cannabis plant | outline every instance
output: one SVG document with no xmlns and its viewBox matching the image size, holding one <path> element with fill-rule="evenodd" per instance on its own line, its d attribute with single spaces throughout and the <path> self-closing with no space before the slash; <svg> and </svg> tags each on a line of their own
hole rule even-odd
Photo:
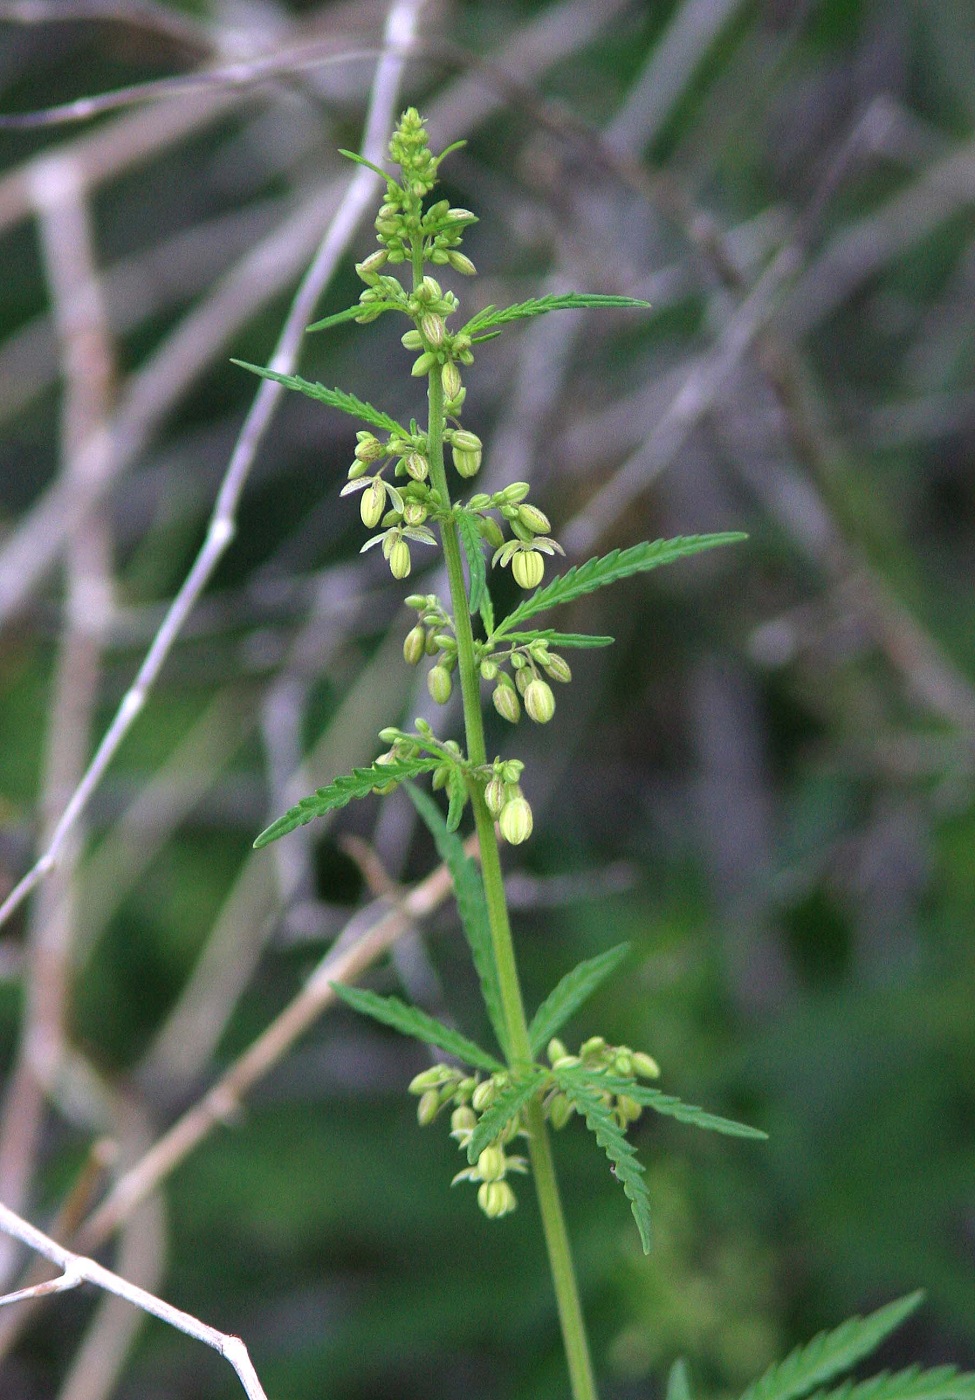
<svg viewBox="0 0 975 1400">
<path fill-rule="evenodd" d="M 320 331 L 351 320 L 364 325 L 390 313 L 406 317 L 403 347 L 413 357 L 410 373 L 426 385 L 426 421 L 402 422 L 350 393 L 252 365 L 238 364 L 362 422 L 343 494 L 357 497 L 368 550 L 379 547 L 395 580 L 406 580 L 425 553 L 441 548 L 446 568 L 447 594 L 412 592 L 404 601 L 413 618 L 402 643 L 405 663 L 425 667 L 431 699 L 444 706 L 458 687 L 463 709 L 463 738 L 444 735 L 420 718 L 409 731 L 392 724 L 378 734 L 384 749 L 370 766 L 353 770 L 298 803 L 257 837 L 258 848 L 357 798 L 405 787 L 448 869 L 496 1044 L 488 1048 L 404 1001 L 345 985 L 334 988 L 348 1005 L 441 1052 L 443 1057 L 411 1081 L 421 1126 L 445 1119 L 464 1162 L 453 1181 L 473 1184 L 481 1211 L 501 1222 L 518 1204 L 511 1178 L 530 1173 L 538 1199 L 574 1398 L 592 1400 L 596 1390 L 549 1136 L 580 1118 L 606 1156 L 629 1202 L 644 1249 L 650 1248 L 650 1204 L 641 1166 L 626 1130 L 647 1109 L 704 1129 L 749 1138 L 763 1138 L 761 1131 L 706 1112 L 653 1086 L 661 1071 L 650 1053 L 591 1034 L 573 1051 L 558 1037 L 563 1025 L 626 957 L 626 945 L 611 948 L 567 972 L 529 1018 L 524 1005 L 501 869 L 500 844 L 520 845 L 532 836 L 531 779 L 516 754 L 487 755 L 482 708 L 486 696 L 508 724 L 551 722 L 557 709 L 556 689 L 573 681 L 567 651 L 609 645 L 613 638 L 560 630 L 539 617 L 616 581 L 743 538 L 736 532 L 660 540 L 610 552 L 545 580 L 548 563 L 563 552 L 525 481 L 465 496 L 482 463 L 482 441 L 461 423 L 467 390 L 463 378 L 479 347 L 517 321 L 559 311 L 607 307 L 641 310 L 647 303 L 623 296 L 568 294 L 485 308 L 456 325 L 461 303 L 439 276 L 476 274 L 460 244 L 476 215 L 431 197 L 444 156 L 432 154 L 422 120 L 412 108 L 401 119 L 388 147 L 398 178 L 373 165 L 386 190 L 375 224 L 379 247 L 355 267 L 365 287 L 357 304 L 310 327 Z M 773 1370 L 748 1393 L 748 1400 L 794 1400 L 822 1387 L 866 1353 L 917 1302 L 913 1297 L 820 1339 Z M 908 1400 L 917 1377 L 840 1390 L 843 1400 Z M 502 617 L 494 611 L 489 569 L 507 570 L 525 596 Z M 459 831 L 469 808 L 477 836 L 477 862 L 468 857 Z M 670 1376 L 670 1400 L 688 1395 L 686 1374 L 679 1365 Z M 446 797 L 446 812 L 415 780 L 426 779 Z M 925 1396 L 955 1396 L 944 1374 L 940 1381 Z"/>
</svg>

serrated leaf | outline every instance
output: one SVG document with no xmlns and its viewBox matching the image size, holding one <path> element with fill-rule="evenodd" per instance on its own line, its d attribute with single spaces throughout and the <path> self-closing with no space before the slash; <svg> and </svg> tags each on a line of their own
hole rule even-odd
<svg viewBox="0 0 975 1400">
<path fill-rule="evenodd" d="M 631 1208 L 645 1254 L 650 1251 L 650 1212 L 649 1193 L 643 1178 L 643 1168 L 637 1159 L 635 1150 L 615 1121 L 610 1112 L 576 1070 L 554 1071 L 554 1076 L 560 1087 L 578 1111 L 613 1165 L 614 1172 L 631 1204 Z"/>
<path fill-rule="evenodd" d="M 491 636 L 495 623 L 493 605 L 487 585 L 485 584 L 479 607 L 480 616 L 487 636 Z"/>
<path fill-rule="evenodd" d="M 593 1085 L 603 1087 L 616 1094 L 626 1094 L 640 1104 L 662 1115 L 671 1117 L 685 1124 L 734 1137 L 756 1140 L 768 1140 L 768 1134 L 761 1130 L 708 1112 L 675 1096 L 668 1095 L 630 1079 L 597 1071 L 591 1071 Z"/>
<path fill-rule="evenodd" d="M 375 311 L 377 305 L 373 303 L 364 306 L 361 302 L 341 312 L 333 314 L 309 325 L 306 329 L 306 333 L 321 331 L 354 319 L 366 310 Z M 392 309 L 394 303 L 390 303 L 383 309 Z"/>
<path fill-rule="evenodd" d="M 481 1151 L 494 1141 L 525 1104 L 536 1094 L 548 1076 L 543 1070 L 532 1070 L 525 1077 L 514 1080 L 499 1092 L 490 1107 L 481 1116 L 467 1145 L 468 1162 L 475 1163 Z"/>
<path fill-rule="evenodd" d="M 849 1370 L 878 1346 L 921 1302 L 923 1294 L 916 1292 L 883 1307 L 866 1318 L 853 1317 L 834 1330 L 821 1333 L 805 1345 L 795 1349 L 785 1360 L 772 1366 L 744 1392 L 740 1400 L 800 1400 L 835 1377 Z"/>
<path fill-rule="evenodd" d="M 567 633 L 559 632 L 552 629 L 539 629 L 525 632 L 505 632 L 505 641 L 525 643 L 540 639 L 550 647 L 571 648 L 591 648 L 604 647 L 614 643 L 616 638 L 606 635 Z"/>
<path fill-rule="evenodd" d="M 353 162 L 370 170 L 384 180 L 388 186 L 400 188 L 395 179 L 380 167 L 366 158 L 354 152 L 338 147 L 338 153 Z"/>
<path fill-rule="evenodd" d="M 340 983 L 331 983 L 332 988 L 341 999 L 354 1009 L 383 1023 L 403 1034 L 443 1050 L 465 1064 L 493 1073 L 503 1068 L 499 1062 L 471 1040 L 427 1014 L 393 996 L 382 996 L 367 990 Z"/>
<path fill-rule="evenodd" d="M 469 946 L 489 1019 L 500 1047 L 507 1055 L 507 1035 L 492 944 L 488 911 L 482 879 L 474 861 L 465 854 L 462 841 L 448 830 L 438 807 L 428 794 L 411 783 L 405 789 L 432 836 L 438 853 L 450 873 L 462 927 Z"/>
<path fill-rule="evenodd" d="M 665 1400 L 692 1400 L 692 1394 L 689 1373 L 686 1361 L 682 1358 L 678 1358 L 671 1367 L 668 1376 L 665 1396 Z"/>
<path fill-rule="evenodd" d="M 540 611 L 567 602 L 632 575 L 650 570 L 711 548 L 744 540 L 748 537 L 738 531 L 710 535 L 678 537 L 639 544 L 625 550 L 615 550 L 606 556 L 594 558 L 579 566 L 574 566 L 534 592 L 502 621 L 494 634 L 499 637 Z"/>
<path fill-rule="evenodd" d="M 630 944 L 624 942 L 593 958 L 580 963 L 560 980 L 538 1008 L 529 1027 L 529 1041 L 533 1055 L 538 1055 L 557 1031 L 573 1013 L 619 965 L 629 952 Z"/>
<path fill-rule="evenodd" d="M 463 332 L 476 339 L 490 328 L 554 311 L 568 309 L 611 308 L 649 308 L 651 304 L 642 300 L 621 296 L 568 293 L 530 299 L 501 309 L 491 306 L 483 309 L 463 327 Z"/>
<path fill-rule="evenodd" d="M 336 389 L 331 390 L 295 375 L 287 375 L 232 358 L 231 362 L 265 379 L 280 383 L 285 387 L 299 392 L 317 401 L 357 418 L 373 427 L 406 438 L 406 431 L 395 419 L 349 393 Z"/>
<path fill-rule="evenodd" d="M 468 799 L 468 793 L 463 774 L 457 766 L 452 766 L 448 774 L 446 786 L 448 797 L 448 813 L 446 821 L 446 828 L 449 833 L 454 834 L 459 827 L 465 805 Z"/>
<path fill-rule="evenodd" d="M 343 806 L 355 799 L 367 796 L 376 787 L 381 787 L 393 781 L 400 782 L 437 767 L 441 761 L 440 757 L 425 755 L 384 765 L 374 764 L 367 768 L 355 768 L 351 774 L 335 779 L 332 783 L 303 799 L 263 831 L 254 842 L 254 848 L 260 849 L 317 817 Z"/>
<path fill-rule="evenodd" d="M 477 526 L 477 518 L 473 513 L 458 509 L 455 514 L 458 531 L 464 550 L 468 565 L 469 581 L 469 609 L 472 614 L 478 613 L 483 599 L 486 581 L 486 569 L 483 551 L 483 540 Z"/>
<path fill-rule="evenodd" d="M 809 1400 L 975 1400 L 975 1374 L 959 1372 L 958 1368 L 947 1365 L 928 1369 L 915 1366 L 893 1374 L 884 1373 L 861 1382 L 849 1381 L 834 1389 L 815 1391 Z"/>
</svg>

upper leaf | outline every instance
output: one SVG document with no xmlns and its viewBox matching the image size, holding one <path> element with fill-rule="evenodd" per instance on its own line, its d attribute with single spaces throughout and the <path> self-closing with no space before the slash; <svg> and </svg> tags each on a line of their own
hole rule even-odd
<svg viewBox="0 0 975 1400">
<path fill-rule="evenodd" d="M 468 1161 L 473 1165 L 482 1150 L 496 1139 L 511 1120 L 539 1089 L 548 1076 L 544 1070 L 533 1068 L 522 1078 L 517 1078 L 500 1090 L 491 1106 L 482 1114 L 467 1144 Z"/>
<path fill-rule="evenodd" d="M 569 1100 L 584 1117 L 588 1128 L 593 1132 L 599 1145 L 604 1149 L 629 1200 L 645 1254 L 650 1252 L 650 1219 L 649 1194 L 643 1178 L 643 1168 L 637 1159 L 635 1150 L 598 1095 L 577 1069 L 554 1070 L 554 1076 Z"/>
<path fill-rule="evenodd" d="M 595 308 L 649 308 L 651 304 L 647 301 L 621 296 L 570 293 L 534 298 L 500 309 L 490 305 L 474 316 L 462 329 L 474 339 L 479 339 L 485 331 L 503 324 L 544 314 L 555 310 Z"/>
<path fill-rule="evenodd" d="M 374 788 L 384 786 L 393 781 L 399 782 L 435 768 L 443 761 L 439 756 L 424 755 L 384 765 L 374 764 L 367 768 L 355 768 L 351 774 L 337 778 L 329 785 L 304 798 L 262 832 L 253 843 L 258 850 L 328 811 L 342 807 L 354 799 L 367 796 Z"/>
<path fill-rule="evenodd" d="M 395 302 L 390 301 L 385 303 L 375 302 L 365 304 L 359 303 L 341 312 L 330 315 L 308 326 L 306 332 L 318 332 L 348 321 L 354 320 L 367 314 L 370 320 L 375 319 L 380 313 L 391 310 L 401 309 Z"/>
<path fill-rule="evenodd" d="M 916 1292 L 883 1307 L 866 1318 L 853 1317 L 832 1331 L 821 1333 L 805 1345 L 796 1349 L 783 1361 L 773 1365 L 745 1391 L 742 1400 L 798 1400 L 851 1368 L 867 1355 L 919 1305 L 923 1295 Z"/>
<path fill-rule="evenodd" d="M 469 946 L 488 1015 L 499 1045 L 507 1054 L 507 1038 L 497 973 L 492 946 L 487 904 L 480 874 L 474 862 L 465 853 L 461 839 L 448 831 L 438 806 L 427 793 L 411 784 L 406 784 L 406 790 L 420 816 L 430 831 L 441 859 L 450 871 L 460 919 Z"/>
<path fill-rule="evenodd" d="M 726 1135 L 757 1140 L 767 1140 L 768 1134 L 761 1130 L 705 1111 L 674 1096 L 668 1095 L 632 1080 L 597 1070 L 589 1071 L 592 1084 L 615 1093 L 624 1094 L 661 1115 L 672 1117 L 683 1123 Z"/>
<path fill-rule="evenodd" d="M 492 1073 L 501 1069 L 503 1065 L 474 1042 L 419 1009 L 391 996 L 381 996 L 367 990 L 340 983 L 332 983 L 332 988 L 340 998 L 354 1009 L 428 1045 L 436 1046 L 464 1063 Z"/>
<path fill-rule="evenodd" d="M 739 532 L 726 532 L 711 535 L 678 537 L 639 544 L 625 550 L 615 550 L 603 557 L 596 557 L 579 566 L 574 566 L 533 593 L 509 614 L 496 629 L 495 636 L 500 636 L 537 613 L 555 605 L 565 603 L 636 573 L 644 572 L 714 547 L 744 540 L 747 536 Z"/>
<path fill-rule="evenodd" d="M 486 580 L 486 568 L 483 551 L 483 539 L 477 527 L 477 518 L 473 513 L 458 509 L 455 513 L 458 531 L 468 563 L 469 581 L 469 608 L 472 615 L 478 613 L 483 602 Z"/>
<path fill-rule="evenodd" d="M 261 377 L 281 384 L 287 388 L 295 390 L 313 399 L 357 418 L 373 427 L 404 438 L 410 435 L 395 419 L 349 393 L 336 389 L 331 390 L 295 375 L 286 375 L 233 358 L 231 362 L 256 374 Z"/>
<path fill-rule="evenodd" d="M 573 1013 L 616 968 L 627 955 L 630 945 L 624 942 L 593 958 L 580 963 L 559 981 L 537 1010 L 529 1028 L 529 1039 L 532 1053 L 537 1056 L 550 1039 Z"/>
<path fill-rule="evenodd" d="M 955 1366 L 946 1365 L 923 1370 L 915 1366 L 894 1374 L 880 1374 L 860 1382 L 848 1381 L 834 1389 L 817 1391 L 809 1400 L 975 1400 L 975 1373 L 961 1373 Z"/>
<path fill-rule="evenodd" d="M 537 640 L 541 640 L 551 647 L 568 648 L 594 648 L 612 645 L 616 639 L 607 635 L 569 633 L 559 632 L 553 629 L 538 629 L 524 632 L 505 632 L 505 640 L 516 643 L 525 643 Z"/>
</svg>

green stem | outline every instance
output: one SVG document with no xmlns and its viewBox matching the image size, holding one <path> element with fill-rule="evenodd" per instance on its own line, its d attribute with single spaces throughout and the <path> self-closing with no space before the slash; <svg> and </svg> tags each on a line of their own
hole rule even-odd
<svg viewBox="0 0 975 1400">
<path fill-rule="evenodd" d="M 598 1400 L 576 1277 L 554 1167 L 548 1128 L 538 1099 L 528 1109 L 529 1150 L 574 1400 Z M 471 796 L 480 848 L 482 873 L 503 1010 L 508 1036 L 508 1056 L 511 1067 L 527 1066 L 532 1060 L 527 1021 L 514 952 L 495 827 L 484 799 L 483 786 L 477 784 Z M 450 591 L 469 761 L 478 766 L 487 763 L 478 671 L 463 568 L 461 544 L 455 522 L 447 517 L 441 528 Z M 432 485 L 441 493 L 445 509 L 451 508 L 443 455 L 444 405 L 441 371 L 438 365 L 429 376 L 428 458 Z"/>
</svg>

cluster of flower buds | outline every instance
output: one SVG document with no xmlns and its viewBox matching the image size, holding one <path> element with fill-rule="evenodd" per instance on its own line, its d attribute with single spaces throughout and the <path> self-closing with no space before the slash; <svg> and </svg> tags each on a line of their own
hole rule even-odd
<svg viewBox="0 0 975 1400">
<path fill-rule="evenodd" d="M 436 365 L 440 366 L 445 412 L 449 415 L 459 415 L 466 395 L 458 365 L 468 366 L 474 362 L 471 336 L 462 330 L 451 334 L 447 327 L 447 318 L 457 310 L 458 302 L 453 293 L 444 290 L 435 278 L 426 274 L 414 292 L 407 297 L 404 309 L 414 320 L 414 327 L 401 337 L 401 342 L 407 350 L 419 353 L 411 368 L 411 374 L 418 378 L 427 376 Z"/>
<path fill-rule="evenodd" d="M 485 643 L 480 647 L 485 653 L 480 661 L 480 676 L 494 685 L 492 700 L 497 712 L 510 723 L 517 723 L 521 716 L 522 702 L 527 715 L 536 723 L 548 723 L 555 713 L 555 698 L 551 687 L 539 673 L 540 668 L 551 678 L 563 683 L 571 681 L 571 669 L 561 656 L 551 653 L 542 639 L 521 645 L 514 645 L 505 650 L 488 650 Z M 511 666 L 511 676 L 501 668 L 506 662 Z"/>
<path fill-rule="evenodd" d="M 530 591 L 540 585 L 544 572 L 544 555 L 563 554 L 561 546 L 548 535 L 551 526 L 546 514 L 526 500 L 530 488 L 527 482 L 515 482 L 493 495 L 477 494 L 467 502 L 466 509 L 481 516 L 480 532 L 494 550 L 492 565 L 509 566 L 518 585 Z M 484 512 L 495 510 L 507 522 L 513 538 L 506 541 L 500 523 Z"/>
<path fill-rule="evenodd" d="M 530 837 L 533 827 L 533 817 L 531 808 L 520 787 L 520 779 L 525 765 L 519 760 L 496 758 L 484 790 L 485 802 L 491 815 L 497 822 L 502 836 L 510 845 L 520 844 Z"/>
<path fill-rule="evenodd" d="M 660 1074 L 659 1066 L 652 1056 L 625 1046 L 613 1046 L 597 1035 L 586 1040 L 575 1055 L 569 1053 L 561 1040 L 554 1038 L 548 1043 L 547 1054 L 553 1070 L 581 1067 L 596 1073 L 602 1072 L 625 1079 L 657 1079 Z M 628 1094 L 599 1091 L 600 1098 L 623 1131 L 643 1114 L 641 1105 Z M 553 1128 L 563 1128 L 575 1110 L 571 1102 L 561 1090 L 555 1087 L 545 1097 L 543 1108 Z"/>
<path fill-rule="evenodd" d="M 383 528 L 362 547 L 362 553 L 380 543 L 394 578 L 401 579 L 409 575 L 412 565 L 409 542 L 436 545 L 436 539 L 425 522 L 441 508 L 440 494 L 428 483 L 429 463 L 425 454 L 426 442 L 421 433 L 406 439 L 391 435 L 384 444 L 372 432 L 360 430 L 348 481 L 339 494 L 361 493 L 360 516 L 367 529 Z M 400 488 L 385 480 L 384 471 L 391 460 L 394 464 L 394 475 L 406 479 Z"/>
<path fill-rule="evenodd" d="M 461 1150 L 465 1150 L 480 1116 L 491 1106 L 500 1090 L 510 1082 L 507 1072 L 501 1071 L 484 1080 L 447 1065 L 439 1064 L 417 1075 L 409 1084 L 409 1092 L 419 1097 L 417 1116 L 422 1127 L 432 1123 L 446 1106 L 451 1106 L 451 1135 Z M 509 1173 L 525 1173 L 528 1165 L 523 1157 L 508 1154 L 505 1149 L 516 1136 L 525 1132 L 520 1115 L 514 1115 L 496 1140 L 481 1151 L 475 1164 L 457 1173 L 452 1182 L 468 1181 L 478 1184 L 477 1203 L 488 1218 L 500 1218 L 516 1209 L 517 1200 L 507 1177 Z"/>
</svg>

